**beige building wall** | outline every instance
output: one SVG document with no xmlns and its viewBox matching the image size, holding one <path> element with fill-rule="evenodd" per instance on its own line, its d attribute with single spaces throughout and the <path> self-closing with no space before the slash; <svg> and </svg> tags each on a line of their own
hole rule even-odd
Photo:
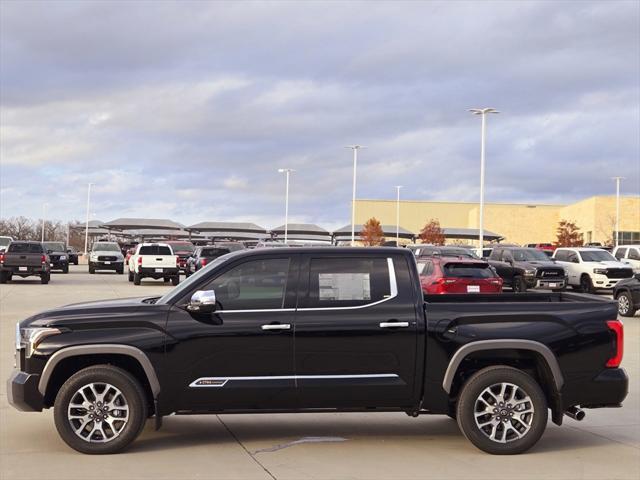
<svg viewBox="0 0 640 480">
<path fill-rule="evenodd" d="M 558 223 L 562 219 L 574 221 L 584 236 L 585 241 L 608 243 L 612 240 L 611 233 L 615 228 L 615 196 L 596 196 L 568 205 L 507 204 L 489 203 L 485 204 L 485 229 L 503 235 L 506 241 L 519 244 L 554 242 Z M 454 202 L 400 201 L 400 226 L 417 233 L 431 218 L 439 220 L 442 228 L 478 228 L 479 216 L 477 203 Z M 356 200 L 356 223 L 365 223 L 370 217 L 375 217 L 383 224 L 395 225 L 396 221 L 396 200 Z M 621 197 L 620 231 L 640 232 L 640 197 L 636 196 Z"/>
</svg>

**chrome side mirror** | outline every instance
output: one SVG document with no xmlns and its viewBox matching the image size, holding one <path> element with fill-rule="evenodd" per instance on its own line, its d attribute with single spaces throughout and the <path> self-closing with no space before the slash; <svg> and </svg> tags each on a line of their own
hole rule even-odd
<svg viewBox="0 0 640 480">
<path fill-rule="evenodd" d="M 214 290 L 199 290 L 194 293 L 191 298 L 189 303 L 186 308 L 192 312 L 205 313 L 209 313 L 215 311 L 216 305 L 216 296 Z"/>
</svg>

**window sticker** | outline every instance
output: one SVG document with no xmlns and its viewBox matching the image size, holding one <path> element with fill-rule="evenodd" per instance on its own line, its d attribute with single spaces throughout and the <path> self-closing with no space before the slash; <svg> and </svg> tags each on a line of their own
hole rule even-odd
<svg viewBox="0 0 640 480">
<path fill-rule="evenodd" d="M 319 301 L 342 301 L 355 300 L 366 301 L 371 300 L 370 273 L 319 273 Z"/>
</svg>

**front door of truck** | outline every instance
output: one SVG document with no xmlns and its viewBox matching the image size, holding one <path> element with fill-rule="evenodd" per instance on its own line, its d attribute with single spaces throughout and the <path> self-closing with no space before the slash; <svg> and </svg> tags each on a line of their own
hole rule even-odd
<svg viewBox="0 0 640 480">
<path fill-rule="evenodd" d="M 168 335 L 166 361 L 167 383 L 173 387 L 172 402 L 184 409 L 197 410 L 235 410 L 281 408 L 292 408 L 295 404 L 295 387 L 293 345 L 297 267 L 296 256 L 258 256 L 254 255 L 231 262 L 225 269 L 191 290 L 215 290 L 217 308 L 214 313 L 196 314 L 185 309 L 186 301 L 182 300 L 173 305 L 168 318 Z M 189 291 L 184 297 L 188 300 L 193 293 Z"/>
<path fill-rule="evenodd" d="M 417 326 L 414 295 L 415 287 L 411 282 L 406 258 L 398 255 L 373 256 L 369 254 L 361 257 L 326 253 L 317 255 L 307 254 L 301 260 L 299 306 L 296 314 L 295 351 L 296 374 L 300 408 L 338 408 L 395 407 L 413 404 L 415 398 L 417 343 Z"/>
</svg>

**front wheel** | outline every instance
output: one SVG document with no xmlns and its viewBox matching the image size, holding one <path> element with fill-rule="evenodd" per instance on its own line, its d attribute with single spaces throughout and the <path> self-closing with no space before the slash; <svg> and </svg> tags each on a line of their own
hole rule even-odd
<svg viewBox="0 0 640 480">
<path fill-rule="evenodd" d="M 633 299 L 630 293 L 626 292 L 622 292 L 617 298 L 618 306 L 618 312 L 620 316 L 629 317 L 634 317 L 636 310 L 634 307 Z"/>
<path fill-rule="evenodd" d="M 594 290 L 592 282 L 590 276 L 585 274 L 580 279 L 580 291 L 584 293 L 594 293 Z"/>
<path fill-rule="evenodd" d="M 490 454 L 519 454 L 529 449 L 538 442 L 546 427 L 548 414 L 546 399 L 542 390 L 536 381 L 523 371 L 507 366 L 495 366 L 483 369 L 472 375 L 463 388 L 457 406 L 457 419 L 459 427 L 467 439 L 480 449 Z"/>
<path fill-rule="evenodd" d="M 521 293 L 526 292 L 527 288 L 526 282 L 525 279 L 519 276 L 517 276 L 513 278 L 512 284 L 512 288 L 514 293 Z"/>
<path fill-rule="evenodd" d="M 56 429 L 63 440 L 72 448 L 80 452 L 90 454 L 109 454 L 119 452 L 128 446 L 142 432 L 147 416 L 147 405 L 144 391 L 136 378 L 124 370 L 110 365 L 96 365 L 81 370 L 69 378 L 61 387 L 56 397 L 54 407 L 54 417 Z"/>
<path fill-rule="evenodd" d="M 95 274 L 95 268 L 90 262 L 89 267 L 89 274 Z"/>
<path fill-rule="evenodd" d="M 65 264 L 62 269 L 62 273 L 67 274 L 69 273 L 69 265 L 67 264 Z"/>
</svg>

